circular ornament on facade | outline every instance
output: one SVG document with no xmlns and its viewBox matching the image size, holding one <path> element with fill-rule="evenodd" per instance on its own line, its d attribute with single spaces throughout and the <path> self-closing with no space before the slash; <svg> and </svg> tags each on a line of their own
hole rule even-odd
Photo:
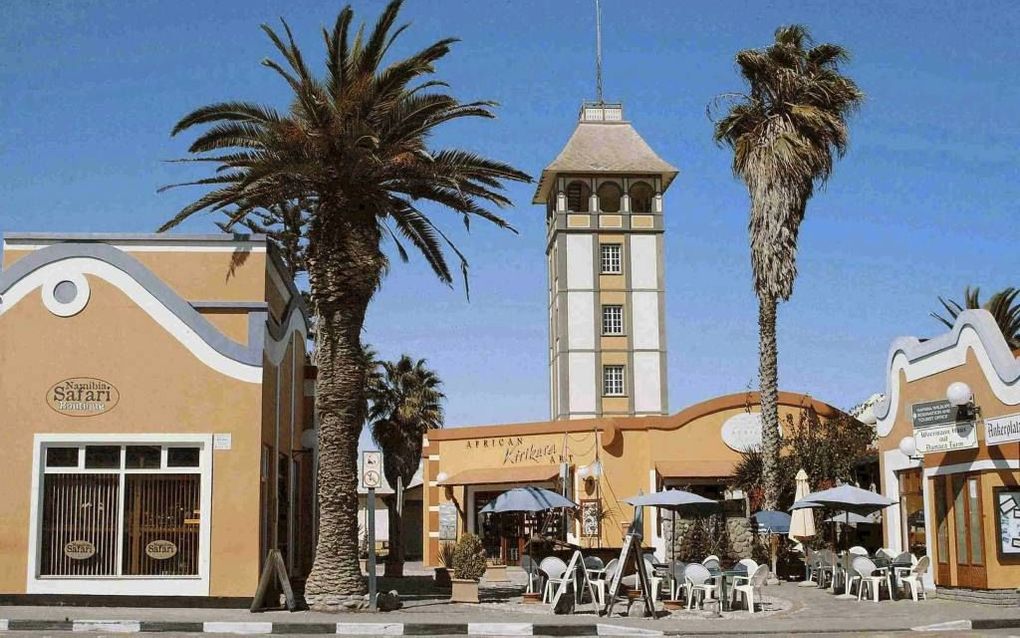
<svg viewBox="0 0 1020 638">
<path fill-rule="evenodd" d="M 763 442 L 761 414 L 756 413 L 742 413 L 731 417 L 725 421 L 721 429 L 721 437 L 724 443 L 733 450 L 740 452 L 746 452 L 756 448 L 761 448 Z M 783 434 L 780 428 L 780 437 Z"/>
<path fill-rule="evenodd" d="M 90 296 L 90 289 L 87 279 L 80 273 L 58 272 L 47 278 L 41 289 L 44 306 L 53 314 L 62 317 L 71 317 L 82 311 L 88 303 Z"/>
<path fill-rule="evenodd" d="M 146 555 L 155 560 L 164 560 L 174 557 L 178 552 L 178 548 L 175 543 L 167 540 L 154 540 L 147 544 L 145 548 Z"/>
<path fill-rule="evenodd" d="M 64 554 L 69 558 L 73 560 L 85 560 L 95 555 L 96 551 L 95 545 L 91 541 L 83 540 L 73 540 L 68 542 L 64 546 Z"/>
</svg>

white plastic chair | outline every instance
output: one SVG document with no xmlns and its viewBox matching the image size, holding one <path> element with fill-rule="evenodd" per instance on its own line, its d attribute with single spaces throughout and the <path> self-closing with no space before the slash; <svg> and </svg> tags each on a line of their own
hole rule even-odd
<svg viewBox="0 0 1020 638">
<path fill-rule="evenodd" d="M 918 601 L 919 594 L 925 600 L 927 600 L 926 593 L 923 584 L 923 577 L 929 569 L 930 559 L 927 555 L 918 560 L 917 564 L 912 567 L 908 575 L 900 577 L 899 581 L 905 585 L 909 585 L 913 601 Z"/>
<path fill-rule="evenodd" d="M 765 585 L 770 571 L 766 565 L 759 565 L 749 578 L 747 584 L 741 585 L 734 585 L 731 591 L 731 609 L 738 593 L 743 594 L 748 609 L 750 613 L 754 613 L 755 598 L 756 594 L 761 597 L 760 591 Z"/>
<path fill-rule="evenodd" d="M 912 571 L 913 567 L 917 565 L 919 561 L 914 555 L 909 552 L 903 552 L 891 559 L 893 572 L 898 582 L 904 577 L 909 575 Z M 909 566 L 905 565 L 909 562 Z"/>
<path fill-rule="evenodd" d="M 719 589 L 719 584 L 715 580 L 708 568 L 703 565 L 693 563 L 687 565 L 684 573 L 687 590 L 687 608 L 690 609 L 693 600 L 700 597 L 701 608 L 703 608 L 705 600 L 713 600 L 717 598 L 717 593 Z"/>
<path fill-rule="evenodd" d="M 663 579 L 659 576 L 655 575 L 654 566 L 647 556 L 645 556 L 643 562 L 646 573 L 652 593 L 652 601 L 653 605 L 658 601 L 659 595 L 659 591 Z M 640 583 L 638 574 L 635 573 L 624 577 L 621 582 L 634 589 L 639 589 Z"/>
<path fill-rule="evenodd" d="M 572 579 L 572 574 L 566 574 L 567 566 L 560 558 L 550 556 L 543 559 L 538 567 L 546 576 L 546 582 L 543 594 L 543 602 L 551 602 L 554 596 L 554 586 L 557 587 L 565 583 L 571 583 Z"/>
<path fill-rule="evenodd" d="M 875 555 L 878 557 L 883 557 L 892 560 L 897 556 L 897 553 L 891 548 L 884 547 L 876 550 Z"/>
<path fill-rule="evenodd" d="M 719 558 L 715 555 L 710 555 L 702 561 L 702 565 L 709 569 L 714 569 L 718 570 L 720 567 L 720 563 Z"/>
<path fill-rule="evenodd" d="M 836 559 L 835 555 L 831 550 L 823 549 L 815 553 L 817 563 L 816 568 L 818 580 L 817 581 L 819 587 L 826 587 L 831 584 L 834 578 Z"/>
<path fill-rule="evenodd" d="M 753 559 L 745 558 L 738 561 L 737 566 L 744 566 L 746 571 L 746 576 L 736 576 L 732 578 L 734 585 L 740 584 L 743 581 L 749 581 L 759 567 L 757 563 Z"/>
<path fill-rule="evenodd" d="M 603 562 L 600 558 L 593 556 L 589 556 L 584 558 L 582 565 L 585 572 L 585 576 L 587 580 L 592 586 L 596 596 L 598 606 L 602 607 L 604 603 L 606 582 L 604 578 L 605 566 Z M 575 593 L 575 602 L 579 602 L 580 598 L 580 589 Z"/>
<path fill-rule="evenodd" d="M 861 546 L 854 546 L 848 549 L 850 554 L 857 556 L 864 556 L 868 558 L 869 554 L 868 550 Z"/>
<path fill-rule="evenodd" d="M 852 565 L 853 569 L 860 575 L 860 584 L 858 592 L 858 600 L 861 600 L 866 587 L 873 597 L 874 602 L 878 602 L 880 595 L 880 585 L 885 583 L 890 599 L 892 599 L 892 593 L 890 576 L 887 570 L 883 572 L 879 570 L 871 559 L 863 556 L 858 556 L 853 559 Z"/>
<path fill-rule="evenodd" d="M 671 600 L 681 600 L 681 596 L 685 593 L 687 586 L 684 573 L 686 568 L 686 564 L 682 562 L 676 562 L 670 569 L 670 592 Z"/>
</svg>

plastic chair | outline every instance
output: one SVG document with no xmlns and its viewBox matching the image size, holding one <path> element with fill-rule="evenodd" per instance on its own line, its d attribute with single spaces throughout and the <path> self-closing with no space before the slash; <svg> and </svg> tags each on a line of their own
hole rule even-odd
<svg viewBox="0 0 1020 638">
<path fill-rule="evenodd" d="M 858 556 L 853 559 L 852 565 L 854 569 L 860 576 L 860 584 L 858 592 L 858 600 L 861 600 L 863 594 L 866 587 L 872 595 L 874 602 L 878 602 L 880 597 L 880 585 L 885 583 L 890 599 L 892 599 L 892 593 L 890 576 L 888 571 L 879 570 L 871 559 L 863 556 Z"/>
<path fill-rule="evenodd" d="M 857 556 L 865 556 L 865 557 L 869 556 L 869 552 L 864 547 L 860 546 L 854 546 L 848 549 L 850 554 Z"/>
<path fill-rule="evenodd" d="M 765 586 L 769 572 L 767 565 L 761 565 L 756 567 L 755 571 L 749 577 L 747 584 L 741 585 L 734 585 L 731 591 L 731 609 L 738 593 L 743 594 L 748 609 L 750 613 L 754 613 L 755 596 L 757 591 L 759 598 L 761 597 L 760 590 Z"/>
<path fill-rule="evenodd" d="M 538 567 L 546 576 L 546 581 L 543 596 L 543 602 L 551 602 L 554 596 L 553 586 L 559 586 L 565 583 L 572 583 L 572 574 L 566 574 L 567 566 L 562 560 L 556 557 L 550 556 L 543 559 Z"/>
<path fill-rule="evenodd" d="M 719 558 L 715 555 L 710 555 L 702 561 L 702 565 L 711 570 L 713 569 L 717 570 L 720 569 L 720 563 Z"/>
<path fill-rule="evenodd" d="M 835 554 L 831 550 L 823 549 L 816 553 L 818 564 L 817 562 L 818 587 L 826 587 L 833 582 L 836 560 Z"/>
<path fill-rule="evenodd" d="M 893 560 L 898 554 L 891 548 L 884 547 L 877 550 L 876 549 L 875 556 L 878 557 L 888 558 L 886 559 Z"/>
<path fill-rule="evenodd" d="M 745 558 L 738 561 L 737 565 L 745 567 L 746 576 L 737 576 L 733 577 L 733 581 L 734 585 L 738 584 L 742 581 L 749 581 L 759 567 L 757 563 L 753 559 Z"/>
<path fill-rule="evenodd" d="M 528 555 L 521 556 L 520 566 L 525 572 L 528 579 L 527 591 L 532 592 L 539 591 L 542 585 L 542 577 L 538 563 Z"/>
<path fill-rule="evenodd" d="M 680 596 L 684 594 L 687 587 L 684 574 L 686 563 L 680 562 L 676 562 L 670 569 L 670 592 L 671 600 L 681 600 Z"/>
<path fill-rule="evenodd" d="M 658 600 L 660 587 L 663 579 L 659 576 L 655 575 L 654 567 L 651 561 L 645 556 L 643 562 L 645 571 L 648 578 L 652 594 L 652 600 L 653 606 Z M 636 573 L 627 576 L 622 579 L 622 582 L 633 589 L 637 589 L 640 587 L 638 574 Z"/>
<path fill-rule="evenodd" d="M 717 598 L 717 594 L 719 587 L 718 583 L 714 582 L 714 578 L 708 568 L 703 565 L 693 563 L 687 565 L 684 574 L 687 590 L 687 608 L 690 609 L 693 600 L 700 597 L 701 601 L 701 606 L 703 609 L 705 600 L 713 600 Z"/>
<path fill-rule="evenodd" d="M 919 563 L 918 559 L 909 552 L 905 551 L 891 559 L 893 572 L 898 582 L 904 577 L 909 575 L 914 567 Z"/>
<path fill-rule="evenodd" d="M 929 569 L 931 559 L 927 556 L 922 556 L 910 570 L 908 575 L 899 578 L 899 582 L 905 585 L 909 585 L 913 601 L 917 602 L 919 593 L 924 600 L 927 600 L 926 592 L 924 588 L 922 579 Z"/>
<path fill-rule="evenodd" d="M 597 603 L 601 608 L 604 604 L 606 582 L 604 577 L 605 564 L 600 558 L 593 556 L 584 557 L 583 563 L 583 567 L 587 581 L 593 586 L 597 599 Z M 575 596 L 575 602 L 579 602 L 581 593 L 579 589 Z M 593 577 L 591 571 L 594 571 L 597 577 Z"/>
</svg>

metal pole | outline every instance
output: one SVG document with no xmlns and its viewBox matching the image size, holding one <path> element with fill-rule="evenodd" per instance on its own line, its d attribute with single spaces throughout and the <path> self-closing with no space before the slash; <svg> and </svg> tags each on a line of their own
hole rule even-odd
<svg viewBox="0 0 1020 638">
<path fill-rule="evenodd" d="M 368 562 L 369 588 L 369 605 L 371 610 L 375 611 L 377 607 L 377 589 L 375 535 L 375 488 L 369 488 L 367 499 L 367 523 L 366 521 L 369 550 Z"/>
</svg>

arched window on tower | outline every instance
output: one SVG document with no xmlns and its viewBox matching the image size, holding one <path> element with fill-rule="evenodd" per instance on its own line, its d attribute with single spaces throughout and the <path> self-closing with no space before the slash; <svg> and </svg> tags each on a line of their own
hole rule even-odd
<svg viewBox="0 0 1020 638">
<path fill-rule="evenodd" d="M 635 213 L 648 213 L 652 212 L 652 207 L 653 191 L 650 185 L 645 182 L 637 182 L 632 184 L 629 191 L 631 211 Z"/>
<path fill-rule="evenodd" d="M 589 212 L 589 205 L 591 192 L 590 188 L 585 182 L 579 181 L 573 181 L 568 184 L 566 191 L 567 201 L 567 210 L 573 212 Z"/>
<path fill-rule="evenodd" d="M 605 182 L 598 188 L 597 193 L 599 201 L 599 210 L 602 212 L 615 213 L 620 211 L 622 191 L 618 185 L 612 182 Z"/>
</svg>

